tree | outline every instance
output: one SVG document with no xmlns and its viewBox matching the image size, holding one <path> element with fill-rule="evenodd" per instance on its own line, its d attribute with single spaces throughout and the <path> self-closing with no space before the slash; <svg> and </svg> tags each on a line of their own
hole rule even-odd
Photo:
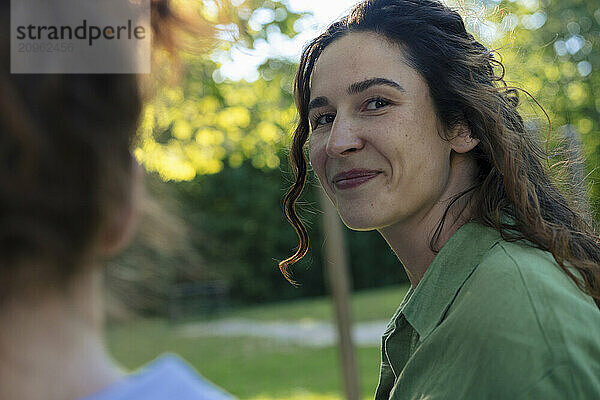
<svg viewBox="0 0 600 400">
<path fill-rule="evenodd" d="M 496 11 L 489 18 L 501 37 L 493 43 L 499 49 L 507 70 L 507 81 L 520 86 L 529 92 L 543 106 L 550 116 L 554 133 L 547 140 L 556 145 L 565 132 L 576 130 L 580 134 L 593 204 L 595 208 L 596 216 L 600 218 L 600 186 L 596 184 L 600 178 L 600 173 L 597 169 L 600 164 L 600 7 L 596 0 L 529 0 L 509 1 L 503 0 L 497 6 Z"/>
<path fill-rule="evenodd" d="M 225 164 L 235 167 L 240 166 L 244 160 L 249 159 L 254 167 L 261 169 L 273 169 L 279 166 L 280 160 L 277 154 L 288 141 L 288 133 L 295 117 L 291 88 L 294 67 L 288 60 L 268 59 L 259 67 L 260 79 L 253 82 L 233 82 L 226 80 L 217 82 L 219 64 L 209 55 L 182 54 L 181 82 L 179 86 L 159 88 L 158 95 L 146 106 L 140 130 L 141 140 L 135 154 L 148 171 L 156 172 L 165 180 L 191 180 L 197 175 L 219 173 Z M 201 11 L 209 19 L 231 21 L 227 24 L 219 26 L 222 36 L 233 36 L 233 40 L 224 40 L 211 56 L 218 54 L 222 56 L 236 46 L 253 48 L 257 42 L 267 40 L 267 31 L 279 33 L 291 37 L 295 35 L 294 22 L 303 15 L 290 12 L 284 4 L 274 1 L 247 0 L 236 6 L 222 7 L 220 12 L 215 3 L 204 1 Z"/>
</svg>

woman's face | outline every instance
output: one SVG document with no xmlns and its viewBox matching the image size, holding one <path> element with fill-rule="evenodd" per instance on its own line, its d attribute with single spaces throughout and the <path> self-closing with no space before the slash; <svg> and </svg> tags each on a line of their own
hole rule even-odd
<svg viewBox="0 0 600 400">
<path fill-rule="evenodd" d="M 344 223 L 350 228 L 359 230 L 380 229 L 396 224 L 410 224 L 424 218 L 441 199 L 449 180 L 451 143 L 440 136 L 442 129 L 435 112 L 426 82 L 415 70 L 408 66 L 403 52 L 377 33 L 349 33 L 329 45 L 318 59 L 312 75 L 309 117 L 312 129 L 309 142 L 311 164 L 327 194 L 336 207 Z"/>
</svg>

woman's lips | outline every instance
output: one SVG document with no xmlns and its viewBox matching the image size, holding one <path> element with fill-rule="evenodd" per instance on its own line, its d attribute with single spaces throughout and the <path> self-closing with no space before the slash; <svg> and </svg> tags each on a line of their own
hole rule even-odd
<svg viewBox="0 0 600 400">
<path fill-rule="evenodd" d="M 356 187 L 372 179 L 381 173 L 381 171 L 361 169 L 354 169 L 342 172 L 337 174 L 333 177 L 332 182 L 336 189 L 344 190 Z"/>
</svg>

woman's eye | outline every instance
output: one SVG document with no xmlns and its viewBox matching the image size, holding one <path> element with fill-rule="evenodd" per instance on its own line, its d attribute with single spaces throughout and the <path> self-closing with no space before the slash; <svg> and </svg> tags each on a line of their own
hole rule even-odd
<svg viewBox="0 0 600 400">
<path fill-rule="evenodd" d="M 389 102 L 383 99 L 377 98 L 379 99 L 373 99 L 369 101 L 368 102 L 366 108 L 368 110 L 373 110 L 381 108 L 386 106 L 390 103 Z"/>
<path fill-rule="evenodd" d="M 315 122 L 314 126 L 315 128 L 326 124 L 333 123 L 335 116 L 334 114 L 326 114 L 315 118 Z"/>
</svg>

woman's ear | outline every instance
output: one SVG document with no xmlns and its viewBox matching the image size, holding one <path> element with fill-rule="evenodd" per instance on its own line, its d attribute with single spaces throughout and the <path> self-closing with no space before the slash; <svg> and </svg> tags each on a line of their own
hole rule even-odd
<svg viewBox="0 0 600 400">
<path fill-rule="evenodd" d="M 471 131 L 467 124 L 462 122 L 457 124 L 450 129 L 449 135 L 449 139 L 451 147 L 455 152 L 460 153 L 465 153 L 473 149 L 479 143 L 479 139 L 473 138 L 471 135 Z"/>
<path fill-rule="evenodd" d="M 139 209 L 142 198 L 144 195 L 144 174 L 143 169 L 133 157 L 132 162 L 131 185 L 128 185 L 131 191 L 127 197 L 126 201 L 118 207 L 112 215 L 110 215 L 100 236 L 100 252 L 102 256 L 109 257 L 116 255 L 128 245 L 132 238 L 137 228 L 139 217 Z"/>
</svg>

